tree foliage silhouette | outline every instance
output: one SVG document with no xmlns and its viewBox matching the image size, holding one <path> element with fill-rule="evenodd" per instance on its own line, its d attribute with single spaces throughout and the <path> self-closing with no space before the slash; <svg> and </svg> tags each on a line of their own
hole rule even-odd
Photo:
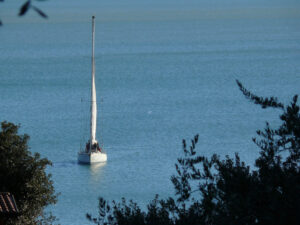
<svg viewBox="0 0 300 225">
<path fill-rule="evenodd" d="M 241 83 L 237 81 L 238 86 L 247 99 L 264 108 L 277 108 L 283 111 L 279 119 L 283 122 L 279 128 L 273 129 L 267 122 L 265 129 L 257 131 L 258 138 L 253 138 L 254 143 L 260 148 L 260 153 L 255 162 L 255 168 L 251 170 L 249 166 L 241 160 L 236 152 L 234 159 L 227 156 L 223 160 L 216 153 L 209 157 L 198 155 L 195 148 L 199 138 L 198 134 L 192 139 L 189 148 L 183 139 L 183 149 L 184 157 L 178 159 L 175 166 L 176 174 L 170 177 L 175 189 L 176 198 L 158 200 L 158 195 L 147 207 L 147 211 L 143 212 L 136 203 L 123 199 L 121 203 L 112 202 L 112 207 L 103 198 L 99 198 L 99 214 L 97 218 L 87 213 L 87 219 L 95 224 L 132 225 L 170 225 L 222 225 L 226 224 L 233 225 L 270 225 L 295 225 L 300 223 L 300 175 L 299 171 L 300 127 L 300 121 L 299 106 L 297 102 L 298 97 L 295 95 L 290 105 L 286 106 L 273 97 L 269 98 L 258 97 L 243 87 Z"/>
<path fill-rule="evenodd" d="M 20 136 L 18 133 L 19 126 L 17 126 L 12 123 L 2 122 L 1 124 L 0 139 L 0 192 L 9 192 L 14 195 L 18 208 L 20 212 L 15 218 L 5 219 L 5 224 L 10 225 L 22 224 L 23 225 L 46 224 L 52 224 L 56 219 L 49 213 L 44 213 L 44 208 L 50 204 L 56 203 L 57 199 L 54 189 L 50 174 L 47 174 L 45 170 L 47 166 L 51 165 L 51 162 L 45 158 L 40 158 L 40 155 L 36 152 L 33 156 L 29 150 L 28 144 L 29 136 L 25 134 Z"/>
</svg>

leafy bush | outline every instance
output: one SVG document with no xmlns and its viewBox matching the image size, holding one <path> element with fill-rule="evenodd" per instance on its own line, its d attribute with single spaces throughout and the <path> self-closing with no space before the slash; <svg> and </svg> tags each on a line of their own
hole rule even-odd
<svg viewBox="0 0 300 225">
<path fill-rule="evenodd" d="M 17 206 L 20 212 L 15 218 L 4 218 L 5 224 L 10 225 L 22 224 L 23 225 L 46 224 L 52 224 L 55 219 L 50 213 L 48 214 L 44 213 L 44 209 L 47 205 L 56 203 L 57 196 L 54 191 L 53 182 L 51 179 L 51 174 L 47 174 L 44 169 L 52 163 L 48 159 L 44 158 L 41 159 L 37 152 L 33 156 L 29 150 L 28 144 L 29 136 L 25 134 L 20 136 L 18 133 L 19 126 L 17 126 L 12 123 L 2 122 L 1 124 L 0 139 L 0 192 L 9 192 L 14 195 Z"/>
</svg>

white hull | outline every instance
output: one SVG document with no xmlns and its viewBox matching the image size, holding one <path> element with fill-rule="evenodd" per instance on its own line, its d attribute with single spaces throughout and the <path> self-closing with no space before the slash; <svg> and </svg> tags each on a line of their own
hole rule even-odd
<svg viewBox="0 0 300 225">
<path fill-rule="evenodd" d="M 98 152 L 87 153 L 85 152 L 79 152 L 78 155 L 78 162 L 81 163 L 89 164 L 96 163 L 105 162 L 107 161 L 107 157 L 106 153 Z"/>
</svg>

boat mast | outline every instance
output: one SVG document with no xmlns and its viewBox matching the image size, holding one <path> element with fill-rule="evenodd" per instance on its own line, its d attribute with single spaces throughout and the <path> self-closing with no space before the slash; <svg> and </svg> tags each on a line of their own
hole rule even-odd
<svg viewBox="0 0 300 225">
<path fill-rule="evenodd" d="M 91 148 L 93 144 L 97 143 L 96 138 L 96 132 L 97 114 L 97 106 L 96 97 L 95 78 L 95 63 L 94 54 L 95 36 L 95 18 L 96 17 L 92 16 L 92 75 L 91 99 L 91 118 L 90 135 L 91 133 L 90 142 L 90 151 L 93 149 Z"/>
</svg>

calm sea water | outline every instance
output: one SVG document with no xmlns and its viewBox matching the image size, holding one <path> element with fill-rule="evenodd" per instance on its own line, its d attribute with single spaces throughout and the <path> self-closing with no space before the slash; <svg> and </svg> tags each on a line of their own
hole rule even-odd
<svg viewBox="0 0 300 225">
<path fill-rule="evenodd" d="M 49 168 L 57 192 L 61 192 L 58 203 L 52 209 L 62 224 L 88 224 L 85 218 L 85 212 L 96 213 L 97 197 L 102 196 L 110 200 L 119 200 L 123 197 L 134 199 L 143 206 L 157 193 L 163 198 L 174 194 L 169 177 L 175 173 L 174 166 L 177 157 L 181 156 L 181 142 L 183 138 L 189 139 L 199 132 L 200 138 L 197 151 L 207 156 L 213 153 L 232 156 L 237 151 L 247 163 L 252 164 L 258 153 L 257 147 L 251 142 L 256 130 L 264 127 L 265 120 L 278 125 L 278 111 L 263 110 L 247 101 L 238 89 L 234 79 L 239 79 L 249 89 L 260 95 L 267 96 L 274 95 L 288 104 L 294 94 L 299 94 L 300 80 L 300 21 L 292 9 L 274 9 L 265 16 L 253 14 L 215 17 L 208 12 L 202 19 L 197 13 L 184 15 L 171 13 L 167 18 L 150 13 L 148 17 L 110 20 L 101 19 L 96 24 L 96 77 L 98 104 L 98 137 L 108 155 L 108 163 L 92 166 L 77 165 L 77 153 L 80 147 L 88 139 L 88 105 L 91 65 L 91 25 L 88 19 L 61 20 L 55 17 L 47 23 L 37 22 L 9 23 L 0 29 L 0 119 L 22 124 L 21 132 L 29 133 L 31 151 L 39 153 L 53 161 L 53 167 Z"/>
</svg>

